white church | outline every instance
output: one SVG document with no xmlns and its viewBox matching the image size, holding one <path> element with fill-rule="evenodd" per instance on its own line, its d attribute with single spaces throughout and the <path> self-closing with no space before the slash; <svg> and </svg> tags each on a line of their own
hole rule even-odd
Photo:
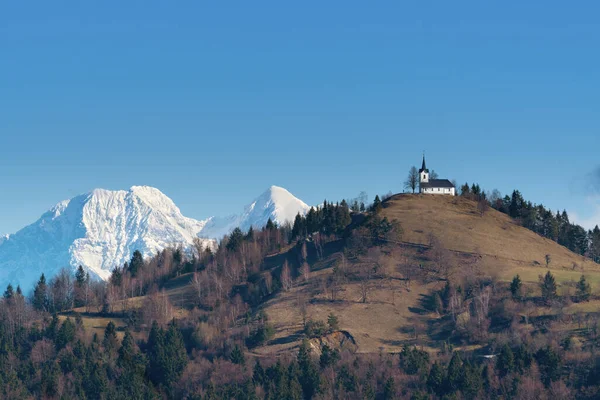
<svg viewBox="0 0 600 400">
<path fill-rule="evenodd" d="M 420 193 L 428 194 L 432 194 L 449 195 L 454 196 L 456 193 L 456 189 L 454 184 L 447 179 L 430 179 L 430 175 L 429 170 L 426 168 L 425 157 L 423 154 L 423 159 L 422 166 L 419 172 L 420 181 L 419 188 Z"/>
</svg>

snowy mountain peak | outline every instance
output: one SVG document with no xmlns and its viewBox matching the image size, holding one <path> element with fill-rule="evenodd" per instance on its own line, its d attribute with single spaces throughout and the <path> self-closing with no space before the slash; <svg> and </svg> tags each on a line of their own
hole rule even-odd
<svg viewBox="0 0 600 400">
<path fill-rule="evenodd" d="M 140 250 L 145 257 L 151 257 L 166 247 L 179 246 L 190 248 L 196 238 L 202 237 L 207 245 L 238 227 L 246 231 L 249 227 L 262 228 L 270 218 L 278 224 L 292 222 L 297 213 L 305 214 L 310 208 L 284 188 L 272 186 L 247 206 L 241 214 L 223 218 L 214 217 L 204 221 L 185 217 L 172 200 L 158 189 L 147 186 L 134 186 L 127 190 L 116 190 L 95 189 L 90 192 L 59 203 L 41 216 L 39 220 L 12 235 L 0 236 L 0 288 L 10 283 L 19 284 L 26 290 L 31 288 L 43 271 L 49 279 L 63 267 L 75 268 L 81 264 L 91 275 L 101 279 L 108 279 L 114 267 L 122 265 L 129 260 L 135 250 Z"/>
<path fill-rule="evenodd" d="M 64 267 L 75 268 L 81 264 L 95 277 L 107 279 L 114 268 L 129 260 L 134 250 L 140 250 L 146 258 L 167 247 L 179 245 L 189 247 L 204 227 L 206 222 L 184 217 L 171 199 L 157 189 L 146 187 L 133 187 L 127 191 L 122 190 L 116 191 L 97 189 L 69 200 L 63 201 L 54 206 L 37 221 L 0 242 L 0 285 L 10 282 L 29 289 L 43 271 L 49 278 Z"/>
<path fill-rule="evenodd" d="M 287 222 L 293 222 L 295 216 L 299 213 L 303 215 L 307 213 L 310 208 L 307 204 L 297 198 L 287 190 L 281 187 L 275 186 L 271 186 L 251 203 L 245 207 L 243 213 L 239 215 L 232 215 L 228 217 L 214 217 L 208 220 L 206 227 L 200 233 L 201 237 L 220 238 L 229 233 L 237 227 L 246 232 L 250 227 L 259 228 L 264 227 L 269 219 L 278 224 L 283 224 Z"/>
</svg>

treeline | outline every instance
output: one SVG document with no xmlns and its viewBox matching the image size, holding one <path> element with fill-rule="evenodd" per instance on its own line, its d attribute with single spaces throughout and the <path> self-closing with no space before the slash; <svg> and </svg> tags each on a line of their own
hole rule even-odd
<svg viewBox="0 0 600 400">
<path fill-rule="evenodd" d="M 470 185 L 466 183 L 461 188 L 461 196 L 485 202 L 495 209 L 508 215 L 518 221 L 523 226 L 566 247 L 575 253 L 589 257 L 596 262 L 600 263 L 600 229 L 597 225 L 593 230 L 587 230 L 581 226 L 570 221 L 567 211 L 554 213 L 540 204 L 534 204 L 530 201 L 526 201 L 518 190 L 514 190 L 511 195 L 502 197 L 500 193 L 496 190 L 490 193 L 485 192 L 478 184 Z"/>
</svg>

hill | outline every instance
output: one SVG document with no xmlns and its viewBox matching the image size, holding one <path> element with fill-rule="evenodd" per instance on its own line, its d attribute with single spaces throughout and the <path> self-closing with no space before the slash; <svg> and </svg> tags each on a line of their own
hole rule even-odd
<svg viewBox="0 0 600 400">
<path fill-rule="evenodd" d="M 486 276 L 505 283 L 518 273 L 533 291 L 537 291 L 538 277 L 550 270 L 557 278 L 561 290 L 572 288 L 583 272 L 596 289 L 600 281 L 600 265 L 520 226 L 504 214 L 492 209 L 481 215 L 476 202 L 460 197 L 400 194 L 387 199 L 383 204 L 381 216 L 400 221 L 403 231 L 401 243 L 389 243 L 384 248 L 385 255 L 382 263 L 387 270 L 382 276 L 371 279 L 368 302 L 360 301 L 361 282 L 351 281 L 343 284 L 336 301 L 332 301 L 326 290 L 326 280 L 332 273 L 332 266 L 338 265 L 342 253 L 334 251 L 313 265 L 310 279 L 266 302 L 265 309 L 276 329 L 276 335 L 270 345 L 258 350 L 263 354 L 286 351 L 298 345 L 302 335 L 302 313 L 298 305 L 299 299 L 308 299 L 306 314 L 312 319 L 325 320 L 332 312 L 340 319 L 340 329 L 349 333 L 355 340 L 359 352 L 400 351 L 404 344 L 420 342 L 439 348 L 439 332 L 432 328 L 441 316 L 426 309 L 425 303 L 431 300 L 432 291 L 441 289 L 446 282 L 437 280 L 421 283 L 414 281 L 408 286 L 402 264 L 425 265 L 432 262 L 431 236 L 454 256 L 448 262 L 454 265 L 453 281 L 459 282 L 473 275 Z M 550 255 L 550 263 L 546 269 L 546 255 Z M 552 311 L 539 307 L 538 312 L 543 313 Z M 578 305 L 572 305 L 572 312 L 579 310 Z"/>
</svg>

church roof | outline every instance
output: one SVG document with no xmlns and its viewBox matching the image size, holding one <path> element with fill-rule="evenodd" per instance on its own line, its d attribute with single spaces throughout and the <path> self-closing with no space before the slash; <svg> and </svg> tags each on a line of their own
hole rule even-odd
<svg viewBox="0 0 600 400">
<path fill-rule="evenodd" d="M 426 164 L 424 154 L 423 156 L 422 166 L 420 170 L 419 169 L 419 173 L 420 173 L 424 171 L 429 172 L 427 168 L 426 169 Z"/>
<path fill-rule="evenodd" d="M 421 182 L 420 185 L 421 188 L 455 188 L 454 184 L 447 179 L 432 179 L 428 181 L 430 182 Z"/>
</svg>

